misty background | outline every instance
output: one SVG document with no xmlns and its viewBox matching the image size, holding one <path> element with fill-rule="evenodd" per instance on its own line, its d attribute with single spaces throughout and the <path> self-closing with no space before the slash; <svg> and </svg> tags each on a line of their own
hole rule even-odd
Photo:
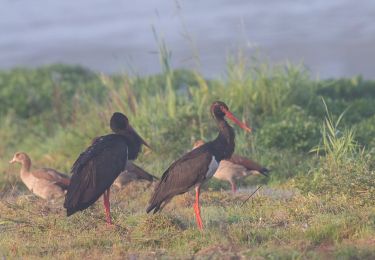
<svg viewBox="0 0 375 260">
<path fill-rule="evenodd" d="M 348 0 L 327 0 L 304 1 L 282 0 L 234 0 L 230 1 L 218 0 L 140 0 L 134 1 L 96 0 L 63 1 L 51 0 L 0 0 L 0 69 L 8 69 L 18 66 L 32 67 L 54 63 L 80 64 L 96 71 L 109 73 L 120 72 L 127 72 L 139 74 L 153 74 L 161 71 L 158 55 L 158 46 L 153 30 L 163 39 L 172 54 L 171 61 L 173 68 L 196 68 L 209 77 L 225 74 L 226 62 L 229 55 L 235 55 L 240 48 L 247 57 L 258 56 L 276 65 L 288 61 L 295 63 L 303 63 L 313 76 L 318 78 L 339 77 L 349 77 L 360 74 L 366 78 L 375 79 L 375 1 L 369 0 L 352 1 Z"/>
</svg>

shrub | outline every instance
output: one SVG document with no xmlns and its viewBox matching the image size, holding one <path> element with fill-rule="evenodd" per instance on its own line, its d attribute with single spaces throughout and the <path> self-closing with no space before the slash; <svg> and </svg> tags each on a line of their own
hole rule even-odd
<svg viewBox="0 0 375 260">
<path fill-rule="evenodd" d="M 103 99 L 105 89 L 97 75 L 89 70 L 76 66 L 54 65 L 36 69 L 14 69 L 8 72 L 0 72 L 0 115 L 4 116 L 12 110 L 15 116 L 20 118 L 29 119 L 34 123 L 38 123 L 52 121 L 64 124 L 69 118 L 75 107 L 75 102 L 79 101 L 83 93 L 97 100 Z"/>
<path fill-rule="evenodd" d="M 365 81 L 362 77 L 358 76 L 350 79 L 331 79 L 322 81 L 319 85 L 319 89 L 316 94 L 333 99 L 339 99 L 348 101 L 352 101 L 353 99 L 368 98 L 375 98 L 375 86 L 374 81 Z"/>
<path fill-rule="evenodd" d="M 291 106 L 281 112 L 264 123 L 257 136 L 259 139 L 259 143 L 269 147 L 276 147 L 282 149 L 290 149 L 296 151 L 309 151 L 319 139 L 319 129 L 316 123 L 316 119 L 310 116 L 299 106 Z"/>
<path fill-rule="evenodd" d="M 366 119 L 360 122 L 356 127 L 357 138 L 359 143 L 368 149 L 375 149 L 375 113 L 373 116 Z"/>
<path fill-rule="evenodd" d="M 327 115 L 322 126 L 322 142 L 312 150 L 316 152 L 319 157 L 319 163 L 311 169 L 307 176 L 297 178 L 297 187 L 306 192 L 310 192 L 332 196 L 339 194 L 358 198 L 361 203 L 374 203 L 375 199 L 375 171 L 371 169 L 372 155 L 363 150 L 361 151 L 355 141 L 355 137 L 353 129 L 346 129 L 340 132 L 339 125 L 344 113 L 342 113 L 336 121 L 330 113 L 326 104 L 323 100 Z"/>
</svg>

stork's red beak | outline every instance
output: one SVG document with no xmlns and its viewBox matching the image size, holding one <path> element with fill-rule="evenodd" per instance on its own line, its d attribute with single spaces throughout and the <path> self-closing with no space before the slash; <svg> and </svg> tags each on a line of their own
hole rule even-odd
<svg viewBox="0 0 375 260">
<path fill-rule="evenodd" d="M 243 129 L 248 132 L 251 132 L 252 130 L 251 128 L 244 123 L 242 122 L 233 115 L 230 111 L 223 107 L 221 107 L 221 110 L 225 113 L 226 117 L 232 121 Z"/>
</svg>

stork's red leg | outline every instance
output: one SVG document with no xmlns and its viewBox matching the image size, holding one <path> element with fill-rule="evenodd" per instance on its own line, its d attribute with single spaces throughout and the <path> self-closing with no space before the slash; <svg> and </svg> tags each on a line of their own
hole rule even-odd
<svg viewBox="0 0 375 260">
<path fill-rule="evenodd" d="M 107 190 L 105 190 L 103 194 L 103 205 L 105 210 L 105 214 L 107 210 L 106 211 L 107 207 L 107 202 L 106 204 L 107 198 Z"/>
<path fill-rule="evenodd" d="M 110 212 L 110 204 L 109 200 L 110 188 L 108 188 L 104 193 L 103 195 L 105 211 L 106 215 L 106 218 L 107 224 L 112 225 L 111 217 Z"/>
<path fill-rule="evenodd" d="M 103 194 L 103 203 L 105 211 L 106 214 L 107 205 L 106 200 L 107 202 L 107 190 L 105 190 Z"/>
<path fill-rule="evenodd" d="M 113 225 L 112 224 L 110 209 L 110 188 L 108 188 L 107 191 L 107 203 L 106 214 L 107 222 L 109 225 Z"/>
<path fill-rule="evenodd" d="M 200 186 L 198 186 L 195 188 L 196 194 L 196 200 L 194 205 L 194 209 L 196 216 L 197 225 L 200 230 L 204 229 L 203 228 L 203 225 L 202 220 L 200 214 L 199 197 L 200 190 Z"/>
<path fill-rule="evenodd" d="M 231 184 L 232 192 L 235 193 L 236 193 L 237 189 L 236 185 L 234 181 L 232 181 Z"/>
</svg>

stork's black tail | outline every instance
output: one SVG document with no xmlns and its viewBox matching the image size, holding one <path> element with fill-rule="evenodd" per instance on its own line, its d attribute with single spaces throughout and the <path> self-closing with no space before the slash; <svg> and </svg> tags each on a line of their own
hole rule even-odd
<svg viewBox="0 0 375 260">
<path fill-rule="evenodd" d="M 153 204 L 149 205 L 149 206 L 146 210 L 147 213 L 150 213 L 153 209 L 153 214 L 157 213 L 160 209 L 160 207 L 161 203 L 159 203 L 155 205 Z"/>
</svg>

